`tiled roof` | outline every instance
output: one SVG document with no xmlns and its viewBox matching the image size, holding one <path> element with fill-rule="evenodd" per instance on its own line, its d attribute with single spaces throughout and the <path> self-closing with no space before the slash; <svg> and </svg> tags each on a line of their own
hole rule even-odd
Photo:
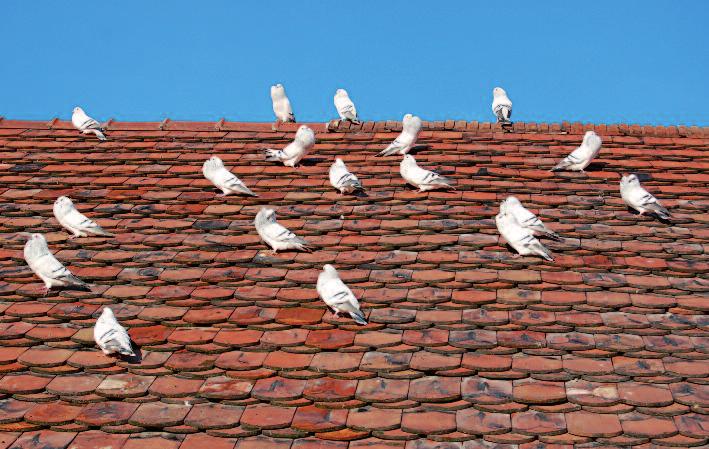
<svg viewBox="0 0 709 449">
<path fill-rule="evenodd" d="M 618 447 L 650 448 L 699 446 L 709 442 L 709 134 L 705 128 L 516 123 L 509 133 L 490 123 L 440 122 L 425 124 L 416 158 L 422 167 L 435 168 L 456 181 L 458 190 L 417 193 L 399 177 L 399 157 L 375 158 L 401 127 L 395 122 L 343 125 L 328 132 L 323 124 L 312 125 L 319 141 L 300 169 L 264 162 L 260 149 L 285 145 L 298 125 L 231 123 L 109 123 L 106 143 L 78 133 L 67 122 L 21 122 L 0 120 L 0 293 L 0 447 L 281 449 L 431 449 Z M 545 241 L 556 261 L 514 256 L 497 234 L 494 219 L 500 200 L 513 193 L 565 240 Z M 52 290 L 48 295 L 24 262 L 19 231 L 44 232 L 52 252 L 78 276 L 94 285 L 91 292 Z M 350 318 L 334 318 L 317 296 L 314 282 L 324 263 L 332 263 L 358 296 L 370 325 L 357 327 Z M 92 326 L 103 304 L 110 304 L 143 354 L 139 364 L 105 356 L 93 345 Z M 316 246 L 314 253 L 269 253 L 251 223 L 261 205 L 274 205 L 280 222 Z M 619 196 L 619 178 L 628 171 L 640 174 L 643 185 L 673 212 L 671 224 L 630 213 Z M 70 195 L 79 209 L 117 237 L 69 239 L 52 216 L 52 204 L 59 195 Z M 260 197 L 219 196 L 201 174 L 202 162 L 215 153 Z M 584 130 L 594 128 L 604 141 L 600 156 L 586 173 L 551 173 L 547 170 L 579 144 Z M 342 196 L 329 185 L 326 173 L 334 156 L 341 156 L 366 187 L 367 196 Z"/>
</svg>

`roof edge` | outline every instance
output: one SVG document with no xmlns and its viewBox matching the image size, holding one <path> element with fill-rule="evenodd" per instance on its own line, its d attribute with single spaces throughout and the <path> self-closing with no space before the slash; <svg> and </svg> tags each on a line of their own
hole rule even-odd
<svg viewBox="0 0 709 449">
<path fill-rule="evenodd" d="M 500 124 L 489 122 L 449 120 L 445 121 L 423 121 L 423 129 L 429 131 L 482 132 L 500 132 L 546 134 L 582 134 L 589 130 L 608 136 L 667 137 L 686 137 L 709 138 L 709 127 L 689 126 L 657 126 L 630 124 L 595 124 L 576 122 L 545 123 L 531 122 L 515 122 L 511 127 L 503 128 Z M 107 130 L 134 131 L 144 131 L 239 132 L 273 132 L 273 122 L 230 122 L 223 119 L 215 122 L 177 121 L 166 119 L 161 122 L 124 122 L 111 119 L 104 123 Z M 357 124 L 333 120 L 327 123 L 318 122 L 292 123 L 278 125 L 278 131 L 288 132 L 293 131 L 300 125 L 308 125 L 317 132 L 385 132 L 401 130 L 401 123 L 397 121 L 364 122 Z M 0 129 L 47 130 L 73 129 L 71 122 L 59 120 L 55 118 L 47 121 L 15 120 L 0 117 Z"/>
</svg>

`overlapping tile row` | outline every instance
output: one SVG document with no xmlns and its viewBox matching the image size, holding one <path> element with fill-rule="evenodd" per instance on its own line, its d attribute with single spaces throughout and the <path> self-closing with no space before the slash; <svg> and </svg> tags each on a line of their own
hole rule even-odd
<svg viewBox="0 0 709 449">
<path fill-rule="evenodd" d="M 515 124 L 511 133 L 484 123 L 440 122 L 426 124 L 416 156 L 422 166 L 438 169 L 457 182 L 457 191 L 420 194 L 405 186 L 397 171 L 399 159 L 374 157 L 400 130 L 398 123 L 365 123 L 360 127 L 314 125 L 319 143 L 297 171 L 262 161 L 261 148 L 284 146 L 296 128 L 288 124 L 273 132 L 269 124 L 211 123 L 109 123 L 107 143 L 80 136 L 65 122 L 36 123 L 0 120 L 0 295 L 0 447 L 89 447 L 97 440 L 113 447 L 318 448 L 425 448 L 692 447 L 709 442 L 709 226 L 709 138 L 705 128 L 595 126 L 605 143 L 599 159 L 585 174 L 551 174 L 546 170 L 578 144 L 586 127 L 576 124 Z M 543 241 L 554 252 L 555 262 L 512 255 L 498 236 L 493 219 L 501 200 L 513 193 L 565 239 L 561 242 Z M 21 231 L 43 232 L 56 256 L 93 287 L 91 292 L 53 291 L 47 297 L 23 260 Z M 362 327 L 328 312 L 315 291 L 316 276 L 324 263 L 333 263 L 361 300 L 370 325 Z M 93 344 L 92 323 L 103 305 L 110 304 L 141 350 L 142 360 L 121 360 L 103 355 Z M 262 205 L 275 205 L 280 222 L 316 246 L 316 252 L 271 254 L 259 240 L 251 221 Z M 623 205 L 617 188 L 621 174 L 638 172 L 644 184 L 674 214 L 671 224 L 635 215 Z M 52 203 L 59 195 L 69 195 L 80 209 L 117 237 L 69 239 L 52 216 Z M 215 153 L 260 197 L 219 197 L 201 174 L 201 163 Z M 327 170 L 334 156 L 341 156 L 363 182 L 368 196 L 341 196 L 328 185 Z"/>
</svg>

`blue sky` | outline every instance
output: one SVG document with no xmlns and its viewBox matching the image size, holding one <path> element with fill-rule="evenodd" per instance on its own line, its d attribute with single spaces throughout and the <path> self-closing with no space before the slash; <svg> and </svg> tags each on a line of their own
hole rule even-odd
<svg viewBox="0 0 709 449">
<path fill-rule="evenodd" d="M 429 120 L 453 119 L 491 121 L 491 88 L 504 86 L 514 104 L 513 119 L 524 121 L 709 125 L 709 33 L 705 30 L 709 12 L 708 1 L 488 1 L 369 1 L 349 2 L 327 1 L 120 1 L 71 2 L 4 0 L 0 6 L 3 65 L 0 69 L 0 116 L 29 119 L 69 118 L 76 104 L 99 120 L 196 120 L 273 121 L 269 92 L 271 83 L 284 83 L 298 121 L 324 121 L 335 117 L 332 95 L 338 87 L 346 87 L 364 120 L 399 120 L 408 111 Z"/>
</svg>

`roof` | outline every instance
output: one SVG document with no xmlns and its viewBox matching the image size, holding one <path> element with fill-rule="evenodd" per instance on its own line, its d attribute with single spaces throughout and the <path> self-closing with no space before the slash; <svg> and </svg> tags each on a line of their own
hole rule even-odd
<svg viewBox="0 0 709 449">
<path fill-rule="evenodd" d="M 424 124 L 416 157 L 420 165 L 437 170 L 456 180 L 458 190 L 418 193 L 405 185 L 399 174 L 399 157 L 374 157 L 401 129 L 397 122 L 334 125 L 313 124 L 319 142 L 299 170 L 264 161 L 259 149 L 286 145 L 298 126 L 223 122 L 109 123 L 106 143 L 78 133 L 67 123 L 0 120 L 0 292 L 0 448 L 68 447 L 262 449 L 428 449 L 619 447 L 649 448 L 699 446 L 709 441 L 709 212 L 709 134 L 705 128 L 516 123 L 509 133 L 490 123 L 448 121 Z M 512 256 L 493 224 L 499 201 L 512 193 L 564 238 L 563 242 L 545 241 L 556 261 Z M 91 292 L 52 290 L 48 296 L 23 261 L 21 231 L 43 232 L 56 256 L 93 287 Z M 334 264 L 359 298 L 370 325 L 357 327 L 349 318 L 334 318 L 317 296 L 313 283 L 324 263 Z M 103 304 L 110 304 L 143 354 L 139 364 L 105 356 L 93 345 L 92 325 Z M 316 246 L 314 253 L 270 253 L 253 230 L 252 219 L 262 205 L 274 205 L 280 222 Z M 629 212 L 619 196 L 619 177 L 632 170 L 674 215 L 670 224 Z M 69 239 L 52 216 L 52 203 L 59 195 L 69 195 L 83 212 L 117 237 Z M 215 153 L 260 197 L 219 196 L 201 174 L 201 163 Z M 584 130 L 594 128 L 604 140 L 602 152 L 586 173 L 551 173 L 547 170 L 579 144 Z M 328 184 L 327 171 L 334 156 L 341 156 L 366 187 L 367 197 L 342 196 Z"/>
</svg>

